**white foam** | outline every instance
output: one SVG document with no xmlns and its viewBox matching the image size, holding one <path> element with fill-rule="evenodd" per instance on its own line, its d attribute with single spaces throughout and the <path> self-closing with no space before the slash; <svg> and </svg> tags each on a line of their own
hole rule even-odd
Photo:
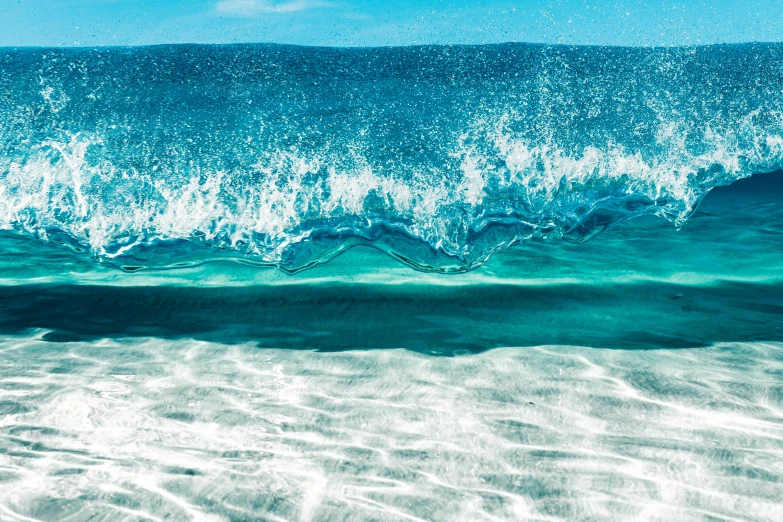
<svg viewBox="0 0 783 522">
<path fill-rule="evenodd" d="M 249 170 L 211 170 L 198 164 L 200 158 L 193 158 L 194 168 L 183 170 L 155 166 L 145 173 L 121 168 L 106 161 L 101 137 L 82 132 L 62 141 L 49 140 L 32 148 L 29 157 L 6 160 L 0 185 L 0 228 L 21 228 L 45 237 L 47 228 L 60 229 L 91 248 L 98 257 L 125 254 L 136 244 L 158 239 L 194 239 L 254 254 L 269 262 L 279 262 L 286 249 L 309 237 L 311 223 L 330 223 L 336 227 L 356 227 L 354 216 L 367 227 L 369 216 L 396 223 L 409 234 L 453 255 L 483 259 L 499 245 L 473 244 L 466 239 L 469 231 L 483 228 L 485 212 L 522 213 L 530 227 L 555 225 L 554 238 L 574 224 L 572 209 L 588 209 L 628 195 L 666 204 L 642 208 L 635 212 L 656 212 L 681 226 L 707 190 L 762 170 L 772 170 L 783 163 L 783 138 L 756 123 L 758 111 L 747 116 L 736 129 L 728 127 L 719 132 L 707 125 L 698 137 L 699 151 L 694 153 L 687 145 L 685 135 L 694 140 L 694 133 L 678 121 L 661 120 L 654 153 L 612 145 L 602 148 L 591 145 L 574 154 L 550 139 L 534 144 L 511 131 L 508 114 L 492 122 L 483 118 L 459 138 L 447 155 L 458 162 L 456 171 L 450 171 L 448 162 L 425 170 L 399 165 L 379 167 L 345 144 L 352 152 L 341 158 L 316 151 L 272 151 L 255 161 Z"/>
</svg>

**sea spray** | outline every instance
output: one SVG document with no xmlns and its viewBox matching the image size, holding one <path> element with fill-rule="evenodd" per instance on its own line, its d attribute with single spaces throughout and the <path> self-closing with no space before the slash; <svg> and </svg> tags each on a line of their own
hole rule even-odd
<svg viewBox="0 0 783 522">
<path fill-rule="evenodd" d="M 0 226 L 93 252 L 95 258 L 129 268 L 168 266 L 198 250 L 200 258 L 235 257 L 249 263 L 272 264 L 293 271 L 321 262 L 354 245 L 370 244 L 419 269 L 459 272 L 480 266 L 495 251 L 534 237 L 583 241 L 628 218 L 648 214 L 662 216 L 682 227 L 708 190 L 760 172 L 773 171 L 783 163 L 783 46 L 775 44 L 659 49 L 516 45 L 491 46 L 331 49 L 263 45 L 77 49 L 7 49 L 0 51 Z"/>
</svg>

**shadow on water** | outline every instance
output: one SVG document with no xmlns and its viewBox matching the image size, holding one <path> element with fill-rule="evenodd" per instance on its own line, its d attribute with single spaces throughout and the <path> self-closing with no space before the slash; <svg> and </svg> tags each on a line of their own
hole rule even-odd
<svg viewBox="0 0 783 522">
<path fill-rule="evenodd" d="M 45 337 L 53 341 L 144 336 L 174 339 L 189 338 L 227 343 L 254 342 L 263 347 L 333 350 L 402 347 L 424 352 L 449 354 L 459 350 L 478 351 L 495 347 L 558 344 L 619 348 L 678 348 L 702 346 L 724 341 L 783 341 L 783 284 L 724 283 L 701 288 L 661 283 L 638 283 L 603 286 L 572 284 L 530 287 L 501 285 L 462 287 L 408 285 L 403 287 L 334 285 L 236 288 L 123 287 L 66 285 L 9 287 L 0 289 L 0 332 L 16 334 L 35 327 L 53 330 Z"/>
<path fill-rule="evenodd" d="M 606 278 L 607 269 L 637 277 L 667 264 L 675 268 L 686 265 L 682 251 L 696 257 L 693 263 L 706 271 L 722 262 L 733 275 L 731 261 L 751 268 L 746 277 L 779 273 L 774 263 L 783 251 L 783 226 L 780 221 L 781 172 L 751 178 L 713 192 L 681 233 L 659 219 L 651 229 L 641 220 L 627 223 L 581 246 L 555 242 L 525 245 L 499 266 L 493 276 L 476 284 L 462 284 L 458 276 L 440 276 L 445 284 L 414 282 L 391 284 L 288 280 L 285 284 L 216 287 L 79 285 L 58 283 L 0 286 L 0 334 L 18 334 L 34 329 L 50 330 L 44 338 L 54 341 L 146 336 L 170 339 L 188 338 L 226 343 L 252 342 L 267 347 L 331 351 L 376 348 L 405 348 L 427 353 L 451 354 L 463 351 L 475 352 L 502 346 L 528 346 L 552 344 L 635 349 L 703 347 L 720 342 L 783 341 L 783 278 L 754 277 L 718 278 L 694 284 L 676 283 L 664 277 Z M 519 275 L 535 272 L 532 281 L 520 283 Z M 626 246 L 637 240 L 636 251 Z M 516 274 L 516 282 L 503 274 Z"/>
</svg>

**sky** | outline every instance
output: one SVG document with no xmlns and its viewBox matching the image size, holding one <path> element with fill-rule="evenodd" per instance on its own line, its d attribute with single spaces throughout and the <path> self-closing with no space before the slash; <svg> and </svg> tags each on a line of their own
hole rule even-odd
<svg viewBox="0 0 783 522">
<path fill-rule="evenodd" d="M 307 45 L 344 46 L 367 46 L 525 42 L 603 45 L 684 45 L 783 40 L 783 0 L 515 0 L 136 0 L 0 0 L 0 46 L 70 46 L 143 45 L 170 43 L 216 43 L 267 42 Z"/>
</svg>

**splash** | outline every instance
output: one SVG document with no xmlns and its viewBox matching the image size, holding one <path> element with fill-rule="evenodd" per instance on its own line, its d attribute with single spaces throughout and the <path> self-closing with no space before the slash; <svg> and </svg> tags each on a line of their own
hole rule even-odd
<svg viewBox="0 0 783 522">
<path fill-rule="evenodd" d="M 355 245 L 370 244 L 419 269 L 458 273 L 482 265 L 494 252 L 533 238 L 584 241 L 620 222 L 639 215 L 659 215 L 682 227 L 708 191 L 758 172 L 773 171 L 783 165 L 783 46 L 752 45 L 673 49 L 627 49 L 508 45 L 476 47 L 424 47 L 389 49 L 315 49 L 277 46 L 184 46 L 88 50 L 7 50 L 0 53 L 0 226 L 90 251 L 96 259 L 132 269 L 188 264 L 219 256 L 296 271 L 326 260 Z"/>
</svg>

